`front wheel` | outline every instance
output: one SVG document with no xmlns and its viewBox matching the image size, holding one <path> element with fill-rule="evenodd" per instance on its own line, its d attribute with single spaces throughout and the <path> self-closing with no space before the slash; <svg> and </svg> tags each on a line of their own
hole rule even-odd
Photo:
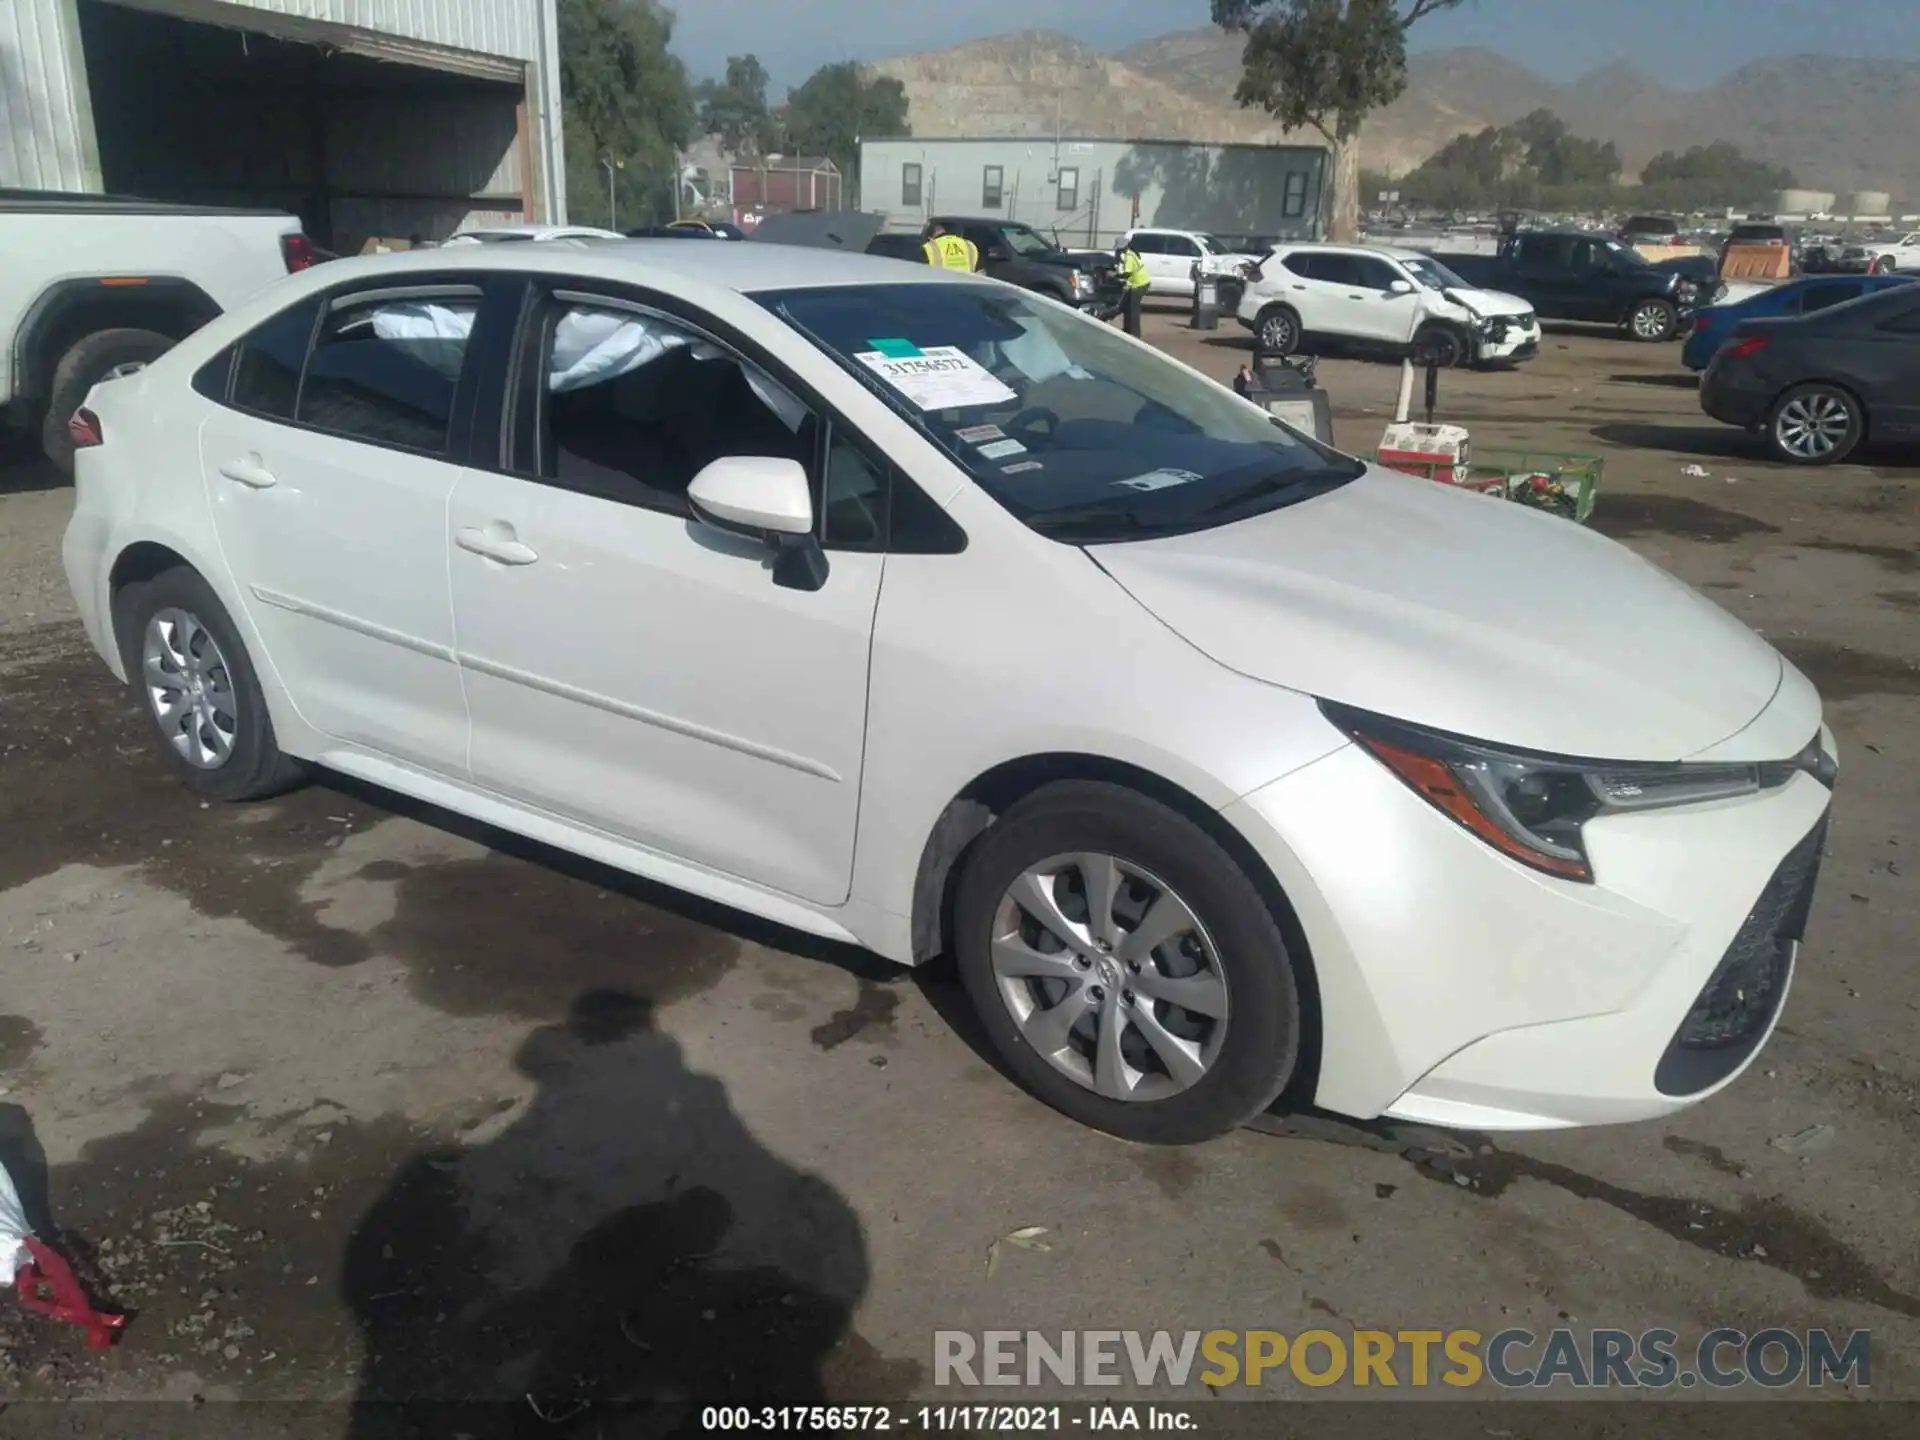
<svg viewBox="0 0 1920 1440">
<path fill-rule="evenodd" d="M 1442 324 L 1432 324 L 1422 329 L 1415 337 L 1413 344 L 1413 357 L 1416 364 L 1444 369 L 1452 369 L 1466 362 L 1471 352 L 1465 336 L 1453 326 Z"/>
<path fill-rule="evenodd" d="M 1766 426 L 1769 448 L 1777 459 L 1795 465 L 1818 466 L 1841 462 L 1858 446 L 1865 433 L 1865 416 L 1856 398 L 1845 390 L 1827 384 L 1815 383 L 1794 386 L 1776 401 Z"/>
<path fill-rule="evenodd" d="M 1284 356 L 1293 354 L 1298 350 L 1301 334 L 1300 322 L 1293 311 L 1283 306 L 1274 306 L 1260 313 L 1256 322 L 1256 336 L 1260 349 L 1267 353 Z"/>
<path fill-rule="evenodd" d="M 254 666 L 227 611 L 206 581 L 191 568 L 177 567 L 122 589 L 114 604 L 115 627 L 129 679 L 165 753 L 190 790 L 225 801 L 260 799 L 288 790 L 304 780 L 308 766 L 280 751 Z"/>
<path fill-rule="evenodd" d="M 1293 1074 L 1301 1025 L 1293 959 L 1260 892 L 1227 852 L 1201 828 L 1159 803 L 1118 785 L 1065 781 L 1037 792 L 1009 809 L 984 836 L 961 878 L 954 914 L 959 971 L 990 1040 L 1015 1077 L 1038 1097 L 1076 1120 L 1133 1142 L 1174 1145 L 1200 1142 L 1234 1129 L 1271 1104 Z"/>
<path fill-rule="evenodd" d="M 1678 328 L 1678 312 L 1670 302 L 1658 298 L 1639 302 L 1628 317 L 1627 328 L 1635 340 L 1648 343 L 1663 342 L 1674 338 Z"/>
</svg>

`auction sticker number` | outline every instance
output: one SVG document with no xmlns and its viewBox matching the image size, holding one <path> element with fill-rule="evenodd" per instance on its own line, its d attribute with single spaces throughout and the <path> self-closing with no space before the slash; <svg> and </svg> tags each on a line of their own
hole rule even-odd
<svg viewBox="0 0 1920 1440">
<path fill-rule="evenodd" d="M 858 353 L 853 357 L 921 410 L 932 411 L 1017 402 L 1016 393 L 955 346 L 927 348 L 918 355 L 909 357 L 889 356 L 877 350 Z"/>
</svg>

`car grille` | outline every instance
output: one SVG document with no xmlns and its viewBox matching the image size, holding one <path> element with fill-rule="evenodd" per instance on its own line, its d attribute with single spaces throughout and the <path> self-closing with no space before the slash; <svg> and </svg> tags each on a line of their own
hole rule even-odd
<svg viewBox="0 0 1920 1440">
<path fill-rule="evenodd" d="M 1739 1067 L 1757 1046 L 1780 1007 L 1788 985 L 1798 942 L 1802 939 L 1815 886 L 1826 829 L 1825 819 L 1782 861 L 1674 1035 L 1656 1070 L 1655 1085 L 1664 1095 L 1689 1094 L 1710 1087 Z"/>
</svg>

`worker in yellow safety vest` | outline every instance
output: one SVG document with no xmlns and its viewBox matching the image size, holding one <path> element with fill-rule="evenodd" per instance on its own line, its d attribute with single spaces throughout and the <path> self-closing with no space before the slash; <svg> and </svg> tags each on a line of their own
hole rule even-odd
<svg viewBox="0 0 1920 1440">
<path fill-rule="evenodd" d="M 966 272 L 976 271 L 981 267 L 978 247 L 963 237 L 951 234 L 936 220 L 927 227 L 924 247 L 927 265 Z"/>
<path fill-rule="evenodd" d="M 1137 337 L 1141 334 L 1141 314 L 1143 298 L 1151 278 L 1140 257 L 1123 238 L 1115 245 L 1115 256 L 1125 286 L 1122 307 L 1123 327 L 1126 334 Z"/>
</svg>

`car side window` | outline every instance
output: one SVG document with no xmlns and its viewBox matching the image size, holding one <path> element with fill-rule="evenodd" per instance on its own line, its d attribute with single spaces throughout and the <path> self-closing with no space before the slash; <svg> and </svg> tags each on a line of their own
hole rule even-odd
<svg viewBox="0 0 1920 1440">
<path fill-rule="evenodd" d="M 1166 245 L 1162 236 L 1140 233 L 1132 236 L 1127 246 L 1140 256 L 1166 253 Z"/>
<path fill-rule="evenodd" d="M 1343 254 L 1324 253 L 1317 257 L 1315 277 L 1337 285 L 1350 286 L 1360 284 L 1359 268 L 1355 257 Z"/>
<path fill-rule="evenodd" d="M 335 298 L 322 316 L 299 388 L 295 416 L 296 422 L 337 435 L 434 454 L 447 453 L 455 394 L 481 301 L 477 287 L 441 286 L 409 291 L 390 290 Z"/>
<path fill-rule="evenodd" d="M 266 418 L 293 420 L 304 365 L 322 302 L 317 295 L 285 309 L 249 333 L 240 343 L 234 366 L 230 402 L 234 407 Z"/>
<path fill-rule="evenodd" d="M 1163 240 L 1165 253 L 1185 257 L 1194 257 L 1200 254 L 1200 248 L 1191 238 L 1184 236 L 1165 236 Z"/>
<path fill-rule="evenodd" d="M 1807 314 L 1837 305 L 1857 298 L 1865 292 L 1866 286 L 1862 281 L 1840 282 L 1810 287 L 1801 298 L 1800 309 Z"/>
<path fill-rule="evenodd" d="M 828 549 L 884 550 L 888 531 L 889 486 L 887 468 L 875 460 L 845 431 L 835 426 L 828 445 L 822 489 L 820 540 Z"/>
<path fill-rule="evenodd" d="M 688 516 L 687 488 L 707 463 L 730 456 L 767 456 L 795 460 L 814 477 L 818 425 L 811 411 L 777 383 L 727 349 L 687 325 L 643 308 L 562 294 L 547 300 L 525 335 L 519 362 L 523 373 L 512 444 L 513 469 L 578 493 L 675 515 Z"/>
<path fill-rule="evenodd" d="M 1368 289 L 1385 292 L 1395 280 L 1402 278 L 1387 262 L 1374 257 L 1351 257 L 1356 269 L 1356 284 Z"/>
<path fill-rule="evenodd" d="M 1321 278 L 1319 271 L 1318 262 L 1322 257 L 1309 253 L 1296 253 L 1286 256 L 1282 261 L 1282 265 L 1291 272 L 1304 278 Z"/>
</svg>

